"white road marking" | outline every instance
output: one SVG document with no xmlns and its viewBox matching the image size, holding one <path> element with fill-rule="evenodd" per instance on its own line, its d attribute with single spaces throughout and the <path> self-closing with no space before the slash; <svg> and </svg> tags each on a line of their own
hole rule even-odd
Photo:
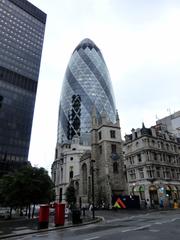
<svg viewBox="0 0 180 240">
<path fill-rule="evenodd" d="M 91 240 L 101 238 L 98 236 L 93 237 L 84 239 L 85 240 Z"/>
<path fill-rule="evenodd" d="M 163 223 L 161 222 L 156 222 L 153 224 L 161 225 Z"/>
<path fill-rule="evenodd" d="M 135 216 L 129 216 L 131 217 L 117 218 L 110 220 L 106 220 L 106 223 L 110 223 L 114 222 L 119 221 L 129 220 L 135 218 Z"/>
<path fill-rule="evenodd" d="M 120 231 L 124 233 L 127 232 L 135 230 L 133 229 L 135 228 L 130 229 L 132 228 L 124 230 Z"/>
<path fill-rule="evenodd" d="M 151 224 L 147 224 L 149 225 L 146 225 L 135 228 L 135 230 L 141 230 L 145 228 L 151 227 Z"/>
<path fill-rule="evenodd" d="M 174 218 L 169 221 L 172 222 L 173 222 L 177 220 L 180 220 L 180 218 Z"/>
<path fill-rule="evenodd" d="M 108 220 L 107 219 L 106 223 L 110 223 L 122 220 L 123 219 L 117 218 L 116 219 Z"/>
<path fill-rule="evenodd" d="M 141 230 L 152 226 L 150 225 L 143 225 L 145 226 L 135 227 L 137 228 L 132 228 L 124 230 L 120 231 L 122 232 L 126 232 L 133 231 Z"/>
</svg>

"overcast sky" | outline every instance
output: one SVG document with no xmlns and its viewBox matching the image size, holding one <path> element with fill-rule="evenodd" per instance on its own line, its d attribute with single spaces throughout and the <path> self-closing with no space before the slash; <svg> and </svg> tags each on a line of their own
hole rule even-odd
<svg viewBox="0 0 180 240">
<path fill-rule="evenodd" d="M 154 125 L 156 120 L 176 111 L 180 110 L 180 0 L 50 0 L 30 0 L 31 3 L 38 7 L 47 14 L 47 21 L 41 65 L 32 133 L 29 158 L 33 166 L 44 167 L 50 172 L 51 166 L 54 159 L 54 155 L 57 137 L 57 126 L 59 102 L 62 84 L 66 68 L 74 49 L 83 38 L 90 38 L 99 47 L 103 55 L 110 73 L 116 101 L 116 106 L 118 110 L 121 122 L 122 136 L 131 132 L 131 129 L 141 127 L 143 121 L 147 127 Z"/>
</svg>

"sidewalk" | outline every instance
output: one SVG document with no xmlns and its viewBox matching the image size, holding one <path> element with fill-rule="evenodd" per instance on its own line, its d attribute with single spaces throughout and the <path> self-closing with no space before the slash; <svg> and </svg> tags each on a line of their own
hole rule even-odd
<svg viewBox="0 0 180 240">
<path fill-rule="evenodd" d="M 50 231 L 72 227 L 85 225 L 98 222 L 101 221 L 101 218 L 97 218 L 93 219 L 89 216 L 84 216 L 86 217 L 81 216 L 82 222 L 81 224 L 72 224 L 72 221 L 68 221 L 66 218 L 64 226 L 61 226 L 55 227 L 54 220 L 54 216 L 50 216 L 49 219 L 49 225 L 47 229 L 44 229 L 38 230 L 38 218 L 32 219 L 28 219 L 24 217 L 15 218 L 10 220 L 0 220 L 0 239 L 7 239 L 11 237 L 15 237 L 29 234 Z"/>
</svg>

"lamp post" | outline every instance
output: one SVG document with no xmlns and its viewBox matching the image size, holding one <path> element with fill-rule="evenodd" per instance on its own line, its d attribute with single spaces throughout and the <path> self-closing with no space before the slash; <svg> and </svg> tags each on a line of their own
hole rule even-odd
<svg viewBox="0 0 180 240">
<path fill-rule="evenodd" d="M 93 164 L 95 161 L 96 160 L 91 160 L 91 173 L 92 187 L 92 206 L 93 206 L 92 210 L 93 220 L 95 217 L 95 210 L 94 207 L 95 209 L 94 202 L 94 168 Z"/>
</svg>

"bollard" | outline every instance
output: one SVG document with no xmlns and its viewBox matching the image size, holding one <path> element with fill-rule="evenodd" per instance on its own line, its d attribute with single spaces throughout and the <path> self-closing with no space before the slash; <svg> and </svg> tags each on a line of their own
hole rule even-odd
<svg viewBox="0 0 180 240">
<path fill-rule="evenodd" d="M 38 229 L 41 229 L 48 228 L 49 220 L 49 205 L 41 205 L 39 211 L 38 225 Z"/>
<path fill-rule="evenodd" d="M 60 226 L 64 225 L 65 219 L 65 204 L 62 204 L 56 203 L 55 208 L 55 216 L 54 218 L 55 226 Z"/>
</svg>

